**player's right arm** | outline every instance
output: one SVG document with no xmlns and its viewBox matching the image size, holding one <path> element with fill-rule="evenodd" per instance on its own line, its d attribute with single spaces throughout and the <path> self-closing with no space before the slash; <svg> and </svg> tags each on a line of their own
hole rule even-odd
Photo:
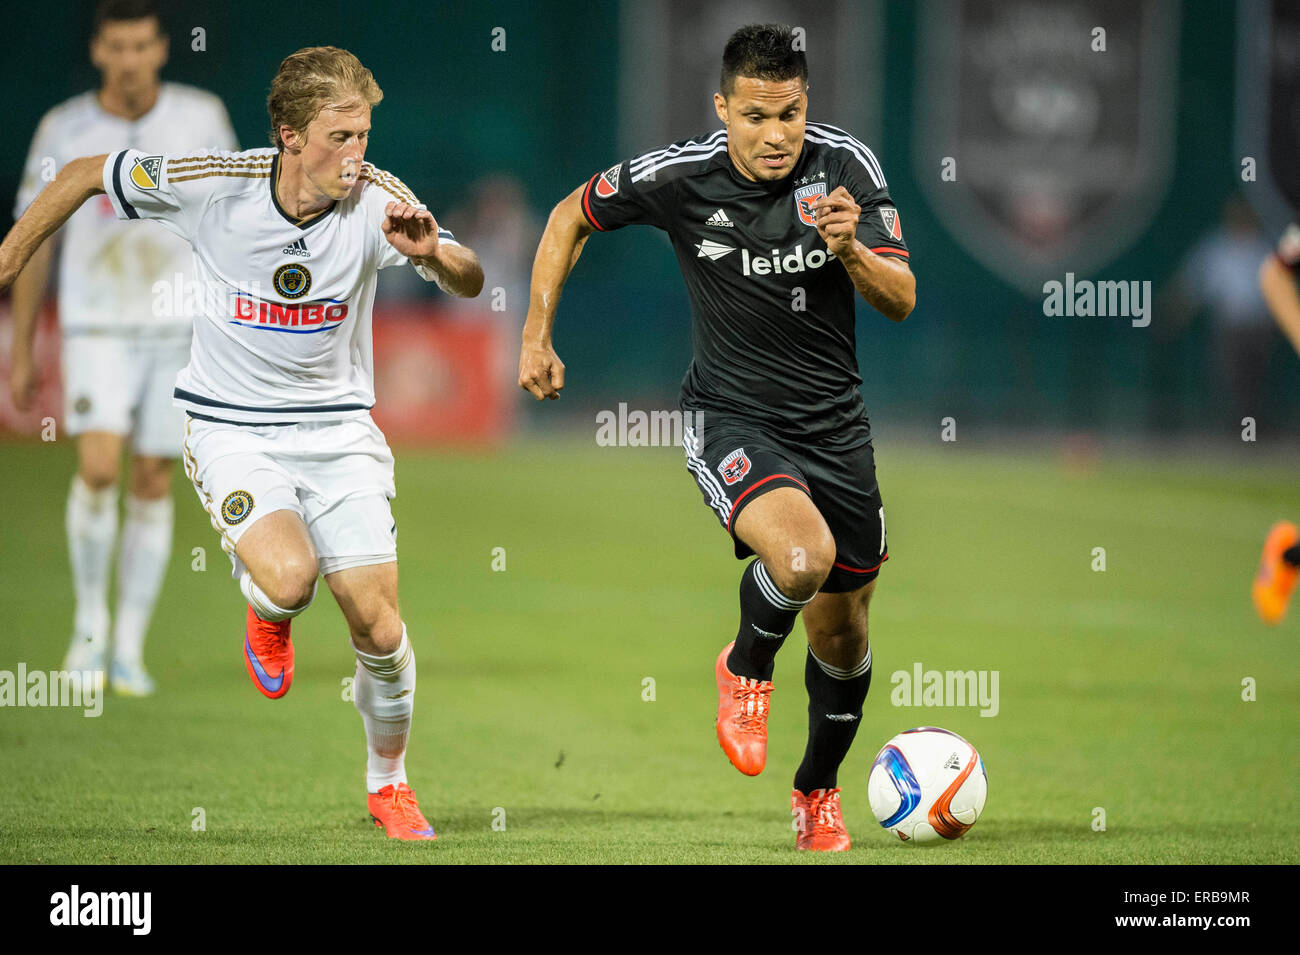
<svg viewBox="0 0 1300 955">
<path fill-rule="evenodd" d="M 581 253 L 582 248 L 594 229 L 580 208 L 585 184 L 574 191 L 552 209 L 536 254 L 531 278 L 529 308 L 524 328 L 519 370 L 519 385 L 539 399 L 558 399 L 564 384 L 564 366 L 553 348 L 552 337 L 556 310 L 563 285 Z"/>
<path fill-rule="evenodd" d="M 621 163 L 591 177 L 585 184 L 568 195 L 552 210 L 535 258 L 530 289 L 530 301 L 523 334 L 518 384 L 539 399 L 558 399 L 564 384 L 564 366 L 553 349 L 552 334 L 561 290 L 592 231 L 610 231 L 636 224 L 647 224 L 666 229 L 673 200 L 672 178 L 656 175 L 655 157 L 662 151 L 656 150 Z"/>
<path fill-rule="evenodd" d="M 13 226 L 0 245 L 0 294 L 11 286 L 41 246 L 87 199 L 104 192 L 102 176 L 107 154 L 99 156 L 75 159 L 63 167 Z"/>
</svg>

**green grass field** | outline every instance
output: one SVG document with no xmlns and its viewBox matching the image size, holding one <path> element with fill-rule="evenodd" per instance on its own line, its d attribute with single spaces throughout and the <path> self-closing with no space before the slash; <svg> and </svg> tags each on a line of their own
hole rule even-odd
<svg viewBox="0 0 1300 955">
<path fill-rule="evenodd" d="M 241 656 L 244 604 L 211 527 L 179 469 L 177 546 L 145 655 L 161 691 L 147 700 L 108 697 L 97 720 L 57 707 L 0 709 L 0 863 L 746 862 L 775 863 L 1292 863 L 1300 861 L 1296 781 L 1300 758 L 1296 620 L 1270 631 L 1254 619 L 1248 587 L 1265 529 L 1279 516 L 1300 517 L 1294 470 L 1186 458 L 1175 464 L 1104 458 L 1090 474 L 1069 472 L 1049 450 L 1016 455 L 955 445 L 898 446 L 876 441 L 891 550 L 871 612 L 875 675 L 859 737 L 840 775 L 853 852 L 815 859 L 794 852 L 788 798 L 806 727 L 801 625 L 778 658 L 767 771 L 753 780 L 734 771 L 715 742 L 712 660 L 734 633 L 739 564 L 674 450 L 526 443 L 496 455 L 397 451 L 401 607 L 417 652 L 420 681 L 407 771 L 440 837 L 435 844 L 391 844 L 366 820 L 362 721 L 341 690 L 354 665 L 342 619 L 326 589 L 295 624 L 296 670 L 293 692 L 273 703 L 251 687 Z M 4 600 L 0 669 L 58 667 L 71 626 L 71 591 L 62 526 L 72 450 L 64 443 L 0 448 L 6 517 L 0 553 Z M 905 847 L 876 827 L 866 802 L 866 775 L 875 750 L 896 731 L 930 723 L 964 734 L 981 750 L 990 780 L 986 813 L 963 841 L 933 849 Z M 890 675 L 919 661 L 928 669 L 1000 671 L 1000 712 L 990 719 L 973 708 L 892 707 Z M 191 570 L 193 547 L 206 548 L 207 571 Z M 1092 571 L 1093 547 L 1106 548 L 1106 572 Z M 1243 678 L 1257 680 L 1257 701 L 1242 701 Z M 1105 808 L 1106 832 L 1092 830 L 1094 807 Z M 495 547 L 505 548 L 506 571 L 491 570 Z M 642 701 L 643 678 L 655 679 L 655 701 Z M 192 830 L 192 810 L 203 808 L 207 830 Z"/>
</svg>

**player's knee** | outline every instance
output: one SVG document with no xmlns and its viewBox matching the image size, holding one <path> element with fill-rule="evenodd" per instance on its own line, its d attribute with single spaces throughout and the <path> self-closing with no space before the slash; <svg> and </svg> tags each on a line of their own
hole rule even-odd
<svg viewBox="0 0 1300 955">
<path fill-rule="evenodd" d="M 137 459 L 133 466 L 131 477 L 131 493 L 139 499 L 154 500 L 169 496 L 171 488 L 172 468 L 170 459 L 156 458 Z"/>
<path fill-rule="evenodd" d="M 839 666 L 849 666 L 860 662 L 866 652 L 868 644 L 867 621 L 863 619 L 843 622 L 827 628 L 818 628 L 809 632 L 809 639 L 819 647 L 826 648 L 823 652 L 829 657 L 824 662 Z"/>
<path fill-rule="evenodd" d="M 827 534 L 815 536 L 806 543 L 790 548 L 790 553 L 776 560 L 764 560 L 768 573 L 782 593 L 794 600 L 806 600 L 816 594 L 828 577 L 833 567 L 835 556 L 834 540 Z"/>
<path fill-rule="evenodd" d="M 92 491 L 101 491 L 116 485 L 119 479 L 119 468 L 117 462 L 113 460 L 88 459 L 82 462 L 78 471 L 83 483 Z"/>
<path fill-rule="evenodd" d="M 313 600 L 316 592 L 318 577 L 318 568 L 309 561 L 293 558 L 282 561 L 274 570 L 268 583 L 261 586 L 268 598 L 276 605 L 287 610 L 304 610 Z"/>
<path fill-rule="evenodd" d="M 353 642 L 362 652 L 380 656 L 391 654 L 400 646 L 403 633 L 403 625 L 396 607 L 386 606 L 380 607 L 356 620 L 351 624 Z"/>
</svg>

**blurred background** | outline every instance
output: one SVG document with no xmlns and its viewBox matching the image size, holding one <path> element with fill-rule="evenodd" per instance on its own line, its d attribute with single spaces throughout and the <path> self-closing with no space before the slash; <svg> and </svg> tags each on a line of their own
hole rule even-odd
<svg viewBox="0 0 1300 955">
<path fill-rule="evenodd" d="M 403 617 L 420 649 L 419 713 L 409 761 L 424 805 L 436 808 L 444 861 L 785 861 L 791 843 L 788 775 L 804 745 L 800 647 L 778 658 L 768 773 L 743 785 L 716 749 L 711 661 L 736 628 L 733 550 L 672 447 L 610 449 L 595 441 L 599 411 L 672 409 L 690 359 L 688 299 L 666 236 L 636 227 L 589 241 L 560 304 L 556 346 L 568 369 L 563 401 L 538 404 L 515 385 L 532 252 L 550 208 L 590 176 L 635 153 L 718 128 L 710 104 L 727 35 L 746 22 L 780 19 L 806 30 L 811 118 L 845 128 L 872 147 L 888 178 L 919 285 L 916 311 L 896 326 L 859 301 L 858 354 L 888 517 L 890 560 L 870 613 L 877 682 L 843 785 L 859 861 L 916 859 L 873 829 L 863 793 L 872 752 L 904 727 L 934 722 L 977 741 L 994 787 L 986 820 L 944 859 L 981 862 L 1296 863 L 1300 690 L 1294 623 L 1269 631 L 1252 610 L 1250 580 L 1271 521 L 1296 516 L 1300 362 L 1264 312 L 1255 274 L 1290 218 L 1299 170 L 1300 4 L 1124 0 L 808 0 L 610 0 L 257 4 L 166 2 L 172 57 L 162 77 L 212 90 L 225 101 L 243 148 L 268 145 L 265 96 L 280 59 L 305 45 L 338 44 L 355 51 L 383 87 L 367 158 L 402 178 L 485 263 L 487 288 L 474 302 L 454 302 L 403 268 L 384 271 L 374 319 L 378 421 L 396 450 Z M 175 540 L 145 655 L 159 694 L 111 700 L 98 720 L 66 707 L 5 709 L 0 720 L 0 862 L 392 862 L 360 811 L 360 728 L 343 686 L 356 667 L 341 619 L 324 592 L 294 626 L 298 655 L 292 702 L 270 705 L 250 687 L 241 658 L 245 610 L 205 513 L 175 467 Z M 0 468 L 7 517 L 0 554 L 0 672 L 57 666 L 74 622 L 63 491 L 77 466 L 71 440 L 40 441 L 40 418 L 59 415 L 59 326 L 51 308 L 36 345 L 48 372 L 39 407 L 19 417 L 9 405 L 10 302 L 0 295 Z M 46 109 L 98 83 L 87 56 L 93 2 L 49 0 L 5 10 L 7 136 L 0 138 L 0 228 L 6 228 L 30 139 Z M 921 713 L 892 704 L 889 675 L 918 667 L 1001 672 L 999 719 L 959 706 Z M 1151 283 L 1151 319 L 1047 316 L 1043 284 L 1079 280 Z M 1209 765 L 1250 786 L 1188 786 L 1188 768 Z M 212 812 L 207 838 L 190 830 L 193 806 Z M 509 807 L 510 837 L 489 829 L 495 807 Z M 1113 832 L 1093 831 L 1095 806 L 1113 815 Z M 1255 418 L 1257 441 L 1242 442 L 1242 418 Z M 647 675 L 659 682 L 653 706 L 642 694 Z"/>
<path fill-rule="evenodd" d="M 380 420 L 395 441 L 496 441 L 524 429 L 590 425 L 598 408 L 671 408 L 690 357 L 687 298 L 666 238 L 652 229 L 631 229 L 590 242 L 564 293 L 556 347 L 570 369 L 564 402 L 538 409 L 513 383 L 532 255 L 550 206 L 586 178 L 630 154 L 718 127 L 711 105 L 723 42 L 740 23 L 775 18 L 805 27 L 811 73 L 810 118 L 844 127 L 872 146 L 886 171 L 918 277 L 918 307 L 896 327 L 859 302 L 858 349 L 867 407 L 877 427 L 933 429 L 953 415 L 968 438 L 1027 428 L 1097 434 L 1238 438 L 1243 415 L 1258 419 L 1260 440 L 1277 440 L 1300 425 L 1300 363 L 1270 322 L 1257 290 L 1254 271 L 1290 217 L 1268 163 L 1270 77 L 1290 77 L 1300 52 L 1296 19 L 1285 4 L 1047 0 L 1030 4 L 974 0 L 697 3 L 681 0 L 444 4 L 390 2 L 374 13 L 349 3 L 314 2 L 310 17 L 287 18 L 269 4 L 168 2 L 172 53 L 163 78 L 203 86 L 224 99 L 243 148 L 267 145 L 266 92 L 278 60 L 300 46 L 345 44 L 372 69 L 383 90 L 368 158 L 398 175 L 485 261 L 488 287 L 478 301 L 455 304 L 401 269 L 383 274 L 376 323 Z M 93 3 L 53 0 L 9 12 L 8 35 L 43 37 L 40 62 L 6 70 L 10 135 L 0 141 L 0 227 L 7 228 L 25 152 L 43 111 L 98 82 L 86 54 Z M 1155 298 L 1151 325 L 1138 329 L 1122 318 L 1047 317 L 1042 284 L 1069 274 L 1079 279 L 1149 281 Z M 0 429 L 32 435 L 60 398 L 51 378 L 40 409 L 20 417 L 0 398 Z M 38 348 L 56 365 L 52 323 Z M 0 329 L 0 362 L 9 350 L 8 327 Z"/>
</svg>

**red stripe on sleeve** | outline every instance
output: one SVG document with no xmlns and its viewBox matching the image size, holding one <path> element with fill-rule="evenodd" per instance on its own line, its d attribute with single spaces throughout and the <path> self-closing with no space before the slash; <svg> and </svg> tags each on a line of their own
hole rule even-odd
<svg viewBox="0 0 1300 955">
<path fill-rule="evenodd" d="M 600 231 L 608 231 L 596 220 L 590 206 L 589 197 L 592 186 L 599 174 L 590 179 L 584 189 L 582 200 L 582 208 L 585 216 L 594 228 Z"/>
</svg>

